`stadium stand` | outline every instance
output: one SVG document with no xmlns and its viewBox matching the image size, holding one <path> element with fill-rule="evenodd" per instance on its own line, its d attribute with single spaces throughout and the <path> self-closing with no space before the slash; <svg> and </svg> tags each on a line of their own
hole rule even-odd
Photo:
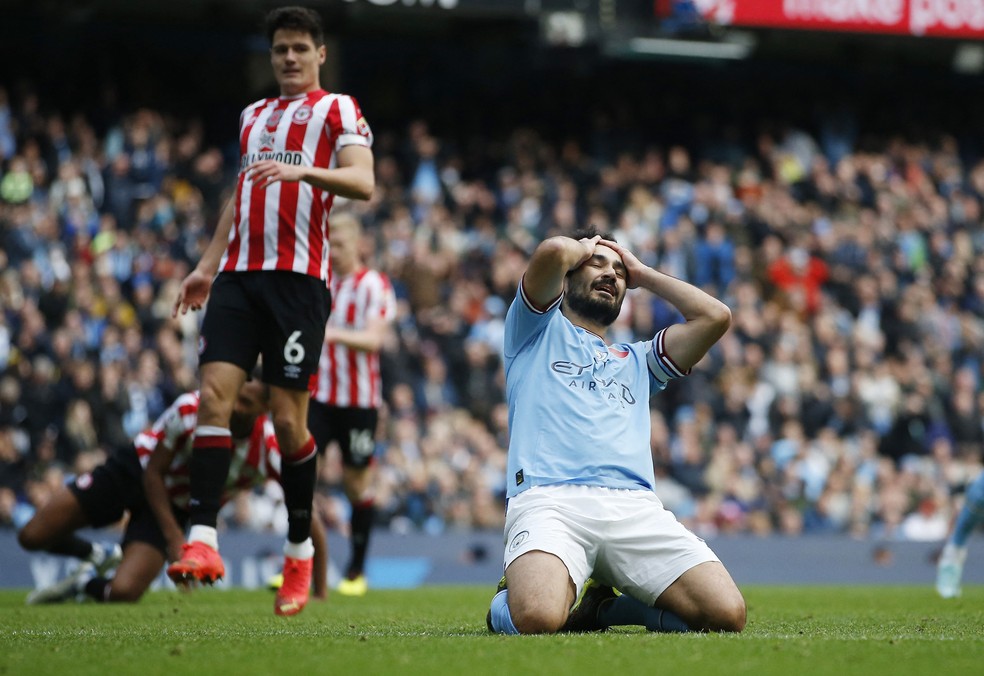
<svg viewBox="0 0 984 676">
<path fill-rule="evenodd" d="M 652 401 L 654 460 L 663 501 L 699 535 L 845 533 L 860 538 L 941 541 L 966 483 L 980 471 L 984 426 L 984 219 L 984 148 L 959 96 L 979 101 L 982 82 L 918 71 L 867 86 L 859 75 L 811 62 L 792 75 L 780 63 L 744 65 L 726 73 L 703 66 L 605 66 L 578 54 L 563 73 L 545 64 L 527 78 L 489 77 L 485 100 L 461 110 L 471 65 L 483 78 L 498 64 L 462 62 L 464 47 L 439 42 L 430 55 L 405 47 L 434 79 L 387 93 L 382 68 L 369 40 L 346 47 L 339 76 L 363 104 L 376 132 L 377 192 L 369 204 L 339 204 L 361 219 L 378 255 L 372 264 L 395 280 L 400 316 L 383 352 L 387 410 L 380 440 L 380 519 L 393 530 L 497 529 L 502 525 L 506 427 L 500 359 L 502 321 L 526 257 L 540 238 L 588 221 L 610 228 L 649 264 L 711 290 L 732 307 L 736 326 L 692 375 Z M 169 318 L 178 282 L 200 254 L 238 164 L 214 112 L 114 87 L 114 78 L 95 75 L 76 105 L 41 74 L 7 80 L 0 97 L 0 528 L 17 528 L 66 475 L 87 470 L 159 414 L 168 400 L 194 385 L 198 317 Z M 228 528 L 283 529 L 286 524 L 275 488 L 237 501 L 223 516 Z M 664 304 L 632 297 L 617 326 L 618 340 L 639 340 L 675 319 Z M 328 462 L 321 478 L 320 512 L 331 526 L 346 524 L 338 462 Z M 488 46 L 513 66 L 525 57 L 505 42 Z M 548 98 L 536 91 L 559 73 L 566 83 Z M 350 69 L 367 73 L 364 96 Z M 899 93 L 890 107 L 878 98 L 895 87 Z M 250 98 L 239 90 L 224 111 Z M 491 102 L 514 84 L 509 99 Z"/>
</svg>

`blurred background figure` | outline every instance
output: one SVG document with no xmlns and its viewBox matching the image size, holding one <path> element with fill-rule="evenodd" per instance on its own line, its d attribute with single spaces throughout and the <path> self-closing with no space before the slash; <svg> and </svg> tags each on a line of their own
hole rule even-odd
<svg viewBox="0 0 984 676">
<path fill-rule="evenodd" d="M 319 453 L 324 454 L 328 445 L 335 442 L 341 455 L 343 489 L 350 505 L 349 532 L 351 551 L 344 575 L 337 588 L 342 595 L 363 596 L 367 590 L 365 567 L 370 535 L 375 517 L 374 470 L 380 409 L 383 402 L 379 354 L 390 326 L 396 317 L 396 298 L 387 275 L 366 267 L 363 259 L 372 255 L 371 250 L 364 251 L 361 225 L 353 215 L 342 213 L 333 217 L 330 249 L 332 310 L 328 320 L 318 369 L 312 388 L 312 399 L 308 415 L 308 427 L 315 439 Z"/>
</svg>

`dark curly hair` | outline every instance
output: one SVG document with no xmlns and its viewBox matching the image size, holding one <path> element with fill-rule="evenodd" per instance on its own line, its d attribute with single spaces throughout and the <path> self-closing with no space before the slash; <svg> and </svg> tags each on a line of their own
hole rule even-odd
<svg viewBox="0 0 984 676">
<path fill-rule="evenodd" d="M 602 239 L 617 243 L 617 240 L 611 232 L 602 230 L 593 225 L 589 225 L 578 229 L 568 235 L 571 238 L 576 240 L 592 238 L 599 235 Z"/>
<path fill-rule="evenodd" d="M 320 14 L 309 8 L 297 6 L 289 6 L 272 10 L 265 16 L 265 26 L 268 39 L 272 44 L 274 33 L 279 29 L 293 30 L 309 34 L 312 38 L 315 45 L 320 46 L 324 44 L 324 31 Z"/>
</svg>

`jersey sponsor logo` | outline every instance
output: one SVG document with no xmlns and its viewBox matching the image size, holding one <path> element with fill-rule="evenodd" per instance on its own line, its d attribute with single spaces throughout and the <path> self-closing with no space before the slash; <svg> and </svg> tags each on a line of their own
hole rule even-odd
<svg viewBox="0 0 984 676">
<path fill-rule="evenodd" d="M 359 134 L 363 136 L 369 136 L 371 132 L 367 121 L 364 116 L 358 119 L 356 123 L 356 128 Z"/>
<path fill-rule="evenodd" d="M 271 160 L 295 166 L 300 166 L 303 162 L 303 153 L 299 151 L 266 151 L 262 150 L 259 152 L 246 154 L 241 159 L 241 164 L 240 171 L 244 170 L 250 165 L 256 162 L 264 160 Z"/>
<path fill-rule="evenodd" d="M 292 117 L 292 122 L 298 124 L 306 124 L 312 116 L 313 111 L 310 105 L 303 105 L 295 111 Z"/>
<path fill-rule="evenodd" d="M 509 546 L 509 551 L 512 552 L 517 550 L 529 537 L 529 531 L 524 530 L 514 536 Z"/>
<path fill-rule="evenodd" d="M 563 375 L 568 375 L 579 376 L 587 370 L 592 368 L 594 364 L 580 365 L 567 361 L 556 361 L 551 364 L 551 369 L 554 371 Z"/>
<path fill-rule="evenodd" d="M 591 373 L 594 364 L 581 365 L 563 360 L 551 363 L 551 370 L 563 376 L 571 376 L 567 387 L 602 394 L 607 400 L 616 404 L 622 409 L 627 405 L 633 405 L 638 402 L 629 387 L 613 378 L 600 378 Z"/>
<path fill-rule="evenodd" d="M 265 130 L 259 134 L 258 142 L 260 147 L 260 152 L 271 151 L 273 150 L 273 146 L 275 142 L 275 135 Z"/>
<path fill-rule="evenodd" d="M 283 109 L 277 109 L 272 112 L 267 120 L 266 125 L 267 129 L 275 129 L 278 125 L 282 117 L 283 113 Z"/>
</svg>

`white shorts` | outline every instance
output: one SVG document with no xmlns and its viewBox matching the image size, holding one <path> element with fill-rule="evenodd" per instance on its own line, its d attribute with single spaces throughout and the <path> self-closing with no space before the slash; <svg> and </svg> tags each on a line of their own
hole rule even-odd
<svg viewBox="0 0 984 676">
<path fill-rule="evenodd" d="M 573 485 L 552 485 L 532 488 L 509 500 L 506 516 L 504 569 L 521 555 L 531 551 L 543 551 L 557 556 L 566 566 L 579 595 L 586 578 L 591 577 L 651 605 L 683 573 L 701 563 L 719 560 L 706 543 L 681 524 L 671 512 L 667 511 L 654 493 L 644 490 L 611 489 L 602 487 Z"/>
</svg>

